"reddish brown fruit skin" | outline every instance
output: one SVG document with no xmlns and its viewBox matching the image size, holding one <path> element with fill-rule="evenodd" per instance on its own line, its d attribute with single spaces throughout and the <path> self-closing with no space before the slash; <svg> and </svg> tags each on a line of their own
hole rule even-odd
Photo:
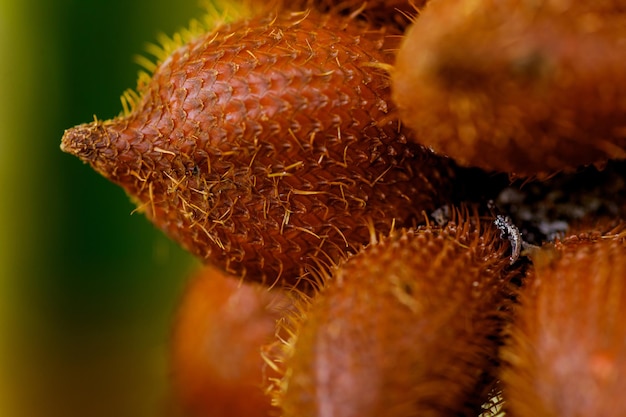
<svg viewBox="0 0 626 417">
<path fill-rule="evenodd" d="M 398 105 L 403 122 L 415 130 L 417 139 L 437 152 L 450 156 L 460 164 L 525 176 L 574 169 L 578 166 L 626 158 L 626 72 L 626 3 L 617 1 L 581 2 L 506 0 L 440 0 L 430 2 L 409 31 L 399 52 L 393 79 L 395 100 Z"/>
<path fill-rule="evenodd" d="M 352 15 L 359 19 L 362 19 L 378 27 L 394 28 L 403 31 L 412 21 L 419 12 L 420 9 L 424 7 L 428 0 L 336 0 L 281 0 L 277 1 L 278 7 L 294 10 L 303 10 L 311 8 L 324 13 L 339 13 Z"/>
<path fill-rule="evenodd" d="M 393 225 L 411 224 L 423 209 L 429 211 L 445 201 L 452 176 L 448 163 L 421 147 L 410 143 L 394 117 L 387 75 L 373 66 L 393 60 L 384 32 L 369 30 L 355 21 L 311 12 L 250 20 L 222 28 L 176 50 L 157 69 L 149 84 L 141 87 L 142 100 L 130 115 L 105 122 L 98 121 L 67 130 L 61 148 L 80 157 L 136 198 L 152 221 L 191 252 L 228 270 L 251 279 L 272 282 L 280 277 L 290 283 L 314 266 L 336 260 L 368 241 L 372 229 L 387 233 Z"/>
<path fill-rule="evenodd" d="M 271 291 L 257 285 L 244 283 L 213 268 L 204 268 L 193 280 L 186 291 L 178 311 L 172 339 L 171 359 L 173 388 L 186 417 L 259 417 L 272 415 L 271 399 L 263 393 L 264 379 L 273 375 L 272 370 L 267 368 L 261 356 L 261 346 L 274 340 L 276 322 L 290 306 L 290 302 L 284 293 L 276 289 Z"/>
<path fill-rule="evenodd" d="M 481 231 L 464 218 L 459 225 L 451 224 L 442 229 L 425 227 L 414 231 L 402 231 L 366 248 L 335 270 L 325 289 L 314 298 L 303 319 L 294 323 L 297 336 L 285 364 L 285 387 L 275 395 L 285 417 L 333 416 L 337 417 L 402 416 L 441 416 L 476 415 L 493 381 L 493 369 L 498 347 L 498 335 L 505 317 L 511 276 L 507 248 L 490 225 L 481 225 Z"/>
<path fill-rule="evenodd" d="M 551 247 L 542 249 L 534 255 L 535 269 L 530 272 L 521 296 L 519 313 L 512 329 L 510 342 L 504 351 L 503 358 L 508 364 L 502 376 L 508 416 L 521 417 L 626 416 L 626 328 L 623 321 L 626 314 L 626 228 L 622 225 L 610 233 L 591 232 L 569 237 Z"/>
</svg>

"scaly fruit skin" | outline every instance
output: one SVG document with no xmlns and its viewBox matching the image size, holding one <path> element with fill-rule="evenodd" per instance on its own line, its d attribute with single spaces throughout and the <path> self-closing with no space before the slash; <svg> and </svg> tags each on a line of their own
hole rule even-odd
<svg viewBox="0 0 626 417">
<path fill-rule="evenodd" d="M 626 412 L 624 397 L 626 390 L 626 327 L 624 320 L 626 313 L 626 225 L 622 224 L 611 230 L 599 226 L 587 233 L 574 234 L 550 246 L 541 249 L 532 257 L 536 267 L 527 276 L 527 282 L 521 294 L 519 312 L 511 331 L 511 338 L 502 355 L 507 364 L 502 376 L 508 416 L 524 417 L 625 416 Z"/>
<path fill-rule="evenodd" d="M 261 346 L 272 341 L 275 335 L 276 323 L 291 306 L 291 302 L 285 293 L 277 289 L 270 290 L 257 284 L 243 282 L 212 267 L 207 267 L 196 274 L 186 291 L 177 312 L 172 338 L 171 362 L 173 389 L 186 417 L 264 417 L 272 414 L 270 398 L 263 393 L 264 379 L 275 375 L 265 364 L 261 356 Z"/>
<path fill-rule="evenodd" d="M 425 5 L 428 0 L 369 0 L 365 2 L 360 0 L 279 0 L 275 2 L 282 7 L 292 10 L 303 10 L 311 8 L 324 13 L 334 13 L 349 14 L 366 21 L 371 24 L 377 27 L 383 27 L 396 29 L 402 32 L 411 23 L 414 18 Z"/>
<path fill-rule="evenodd" d="M 431 210 L 446 200 L 452 175 L 448 161 L 437 157 L 421 146 L 410 143 L 396 119 L 390 97 L 389 79 L 379 67 L 392 61 L 393 40 L 381 30 L 372 30 L 351 19 L 308 12 L 257 18 L 222 27 L 174 50 L 157 68 L 148 84 L 139 86 L 141 98 L 130 114 L 105 122 L 97 121 L 70 129 L 64 135 L 62 148 L 92 165 L 101 174 L 120 185 L 137 200 L 152 221 L 191 252 L 234 273 L 252 279 L 272 282 L 280 278 L 289 283 L 310 269 L 334 261 L 369 241 L 371 231 L 388 232 L 393 225 L 411 224 L 422 210 Z"/>
<path fill-rule="evenodd" d="M 393 80 L 394 94 L 403 122 L 414 129 L 421 143 L 455 159 L 459 164 L 515 174 L 519 176 L 546 175 L 559 170 L 572 170 L 582 165 L 601 164 L 610 159 L 626 159 L 626 76 L 626 1 L 599 1 L 457 0 L 430 1 L 409 31 L 398 54 Z"/>
<path fill-rule="evenodd" d="M 277 361 L 283 368 L 284 378 L 274 391 L 275 400 L 282 408 L 284 417 L 334 416 L 339 417 L 388 417 L 477 415 L 492 385 L 500 332 L 507 314 L 507 296 L 511 294 L 510 280 L 516 272 L 509 268 L 508 244 L 504 244 L 492 224 L 482 224 L 462 218 L 442 228 L 425 226 L 416 230 L 394 232 L 391 236 L 367 247 L 334 270 L 325 287 L 290 325 L 297 336 L 284 347 L 284 357 Z"/>
</svg>

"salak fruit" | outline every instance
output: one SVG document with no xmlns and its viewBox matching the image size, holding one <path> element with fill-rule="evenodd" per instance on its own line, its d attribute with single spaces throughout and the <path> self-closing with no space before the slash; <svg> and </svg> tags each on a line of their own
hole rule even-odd
<svg viewBox="0 0 626 417">
<path fill-rule="evenodd" d="M 322 269 L 368 242 L 372 232 L 389 232 L 392 227 L 411 225 L 423 218 L 421 212 L 433 210 L 449 198 L 452 175 L 450 162 L 408 139 L 392 103 L 388 73 L 399 38 L 351 18 L 309 11 L 296 13 L 289 12 L 248 19 L 191 37 L 159 62 L 150 78 L 140 78 L 137 94 L 126 94 L 131 108 L 121 116 L 107 121 L 96 120 L 65 131 L 61 149 L 82 159 L 107 178 L 123 187 L 150 219 L 176 241 L 201 258 L 235 274 L 258 281 L 295 283 L 299 276 L 304 283 L 309 272 Z"/>
<path fill-rule="evenodd" d="M 274 402 L 282 408 L 284 417 L 306 417 L 321 416 L 354 417 L 385 416 L 389 417 L 478 415 L 493 386 L 500 332 L 510 314 L 511 281 L 520 271 L 510 266 L 508 242 L 501 240 L 493 224 L 481 222 L 474 216 L 459 216 L 445 227 L 423 226 L 415 230 L 400 230 L 370 245 L 331 271 L 333 278 L 323 280 L 327 285 L 309 301 L 303 301 L 286 325 L 293 336 L 278 352 L 276 367 L 284 376 L 273 385 Z"/>
<path fill-rule="evenodd" d="M 429 3 L 409 30 L 398 53 L 393 79 L 394 96 L 404 123 L 414 129 L 420 142 L 464 165 L 505 172 L 520 176 L 547 175 L 560 170 L 573 170 L 582 165 L 604 163 L 609 159 L 626 159 L 626 41 L 626 2 L 622 0 L 593 1 L 463 0 L 434 0 Z"/>
<path fill-rule="evenodd" d="M 547 244 L 532 255 L 534 268 L 528 272 L 526 285 L 521 291 L 519 311 L 511 331 L 511 337 L 502 356 L 506 364 L 502 377 L 507 407 L 512 415 L 523 417 L 625 416 L 626 410 L 623 394 L 626 390 L 626 327 L 623 322 L 626 311 L 626 225 L 622 223 L 607 226 L 606 222 L 590 226 L 586 232 L 576 231 L 552 244 Z"/>
<path fill-rule="evenodd" d="M 273 341 L 275 337 L 276 323 L 291 307 L 292 303 L 283 290 L 276 288 L 271 290 L 256 283 L 247 283 L 226 274 L 213 267 L 205 267 L 194 276 L 185 292 L 175 318 L 171 350 L 171 375 L 174 394 L 186 417 L 265 417 L 271 414 L 270 398 L 264 394 L 265 379 L 277 376 L 263 361 L 260 347 Z"/>
</svg>

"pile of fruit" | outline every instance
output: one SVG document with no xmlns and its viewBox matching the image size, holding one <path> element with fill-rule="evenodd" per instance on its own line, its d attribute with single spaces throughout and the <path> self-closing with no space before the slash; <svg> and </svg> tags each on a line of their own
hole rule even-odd
<svg viewBox="0 0 626 417">
<path fill-rule="evenodd" d="M 626 312 L 625 175 L 626 141 L 626 1 L 579 2 L 564 0 L 344 0 L 286 0 L 281 3 L 236 5 L 236 17 L 217 23 L 216 13 L 152 49 L 157 58 L 139 77 L 137 88 L 122 95 L 123 113 L 109 121 L 97 120 L 66 130 L 61 147 L 122 187 L 154 224 L 208 265 L 190 284 L 177 316 L 172 346 L 173 383 L 185 416 L 390 416 L 474 416 L 501 413 L 523 416 L 626 415 L 626 326 L 620 319 Z"/>
</svg>

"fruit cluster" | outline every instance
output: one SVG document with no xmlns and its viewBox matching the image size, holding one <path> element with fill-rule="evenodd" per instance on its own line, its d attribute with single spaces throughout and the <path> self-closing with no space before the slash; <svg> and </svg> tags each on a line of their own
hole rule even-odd
<svg viewBox="0 0 626 417">
<path fill-rule="evenodd" d="M 626 117 L 626 1 L 616 0 L 582 3 L 564 0 L 436 0 L 417 2 L 407 0 L 295 0 L 264 5 L 246 4 L 237 20 L 211 26 L 198 24 L 156 49 L 157 60 L 139 79 L 137 90 L 123 94 L 124 113 L 109 121 L 98 120 L 66 130 L 61 146 L 122 187 L 152 222 L 208 265 L 190 285 L 178 312 L 172 347 L 173 384 L 186 416 L 472 416 L 502 413 L 521 416 L 624 415 L 626 403 L 619 394 L 626 388 L 626 326 L 619 321 L 626 308 L 626 198 L 619 196 L 625 184 Z"/>
</svg>

